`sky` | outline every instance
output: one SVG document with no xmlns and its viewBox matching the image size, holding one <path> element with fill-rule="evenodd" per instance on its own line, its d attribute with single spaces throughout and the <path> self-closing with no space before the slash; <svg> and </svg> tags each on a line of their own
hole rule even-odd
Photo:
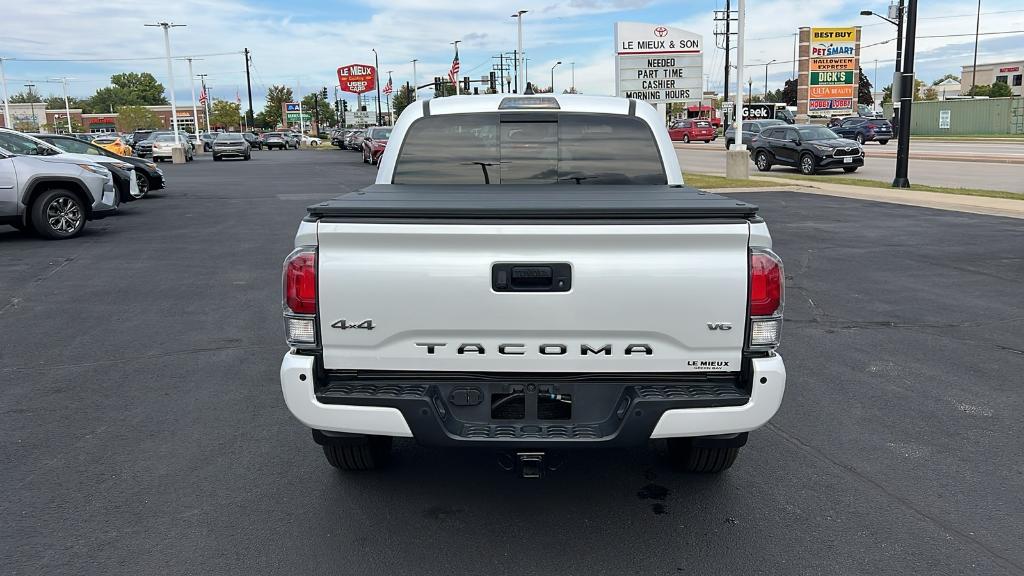
<svg viewBox="0 0 1024 576">
<path fill-rule="evenodd" d="M 214 97 L 231 100 L 239 93 L 245 108 L 246 84 L 243 48 L 251 49 L 254 110 L 262 110 L 267 86 L 281 83 L 305 94 L 325 85 L 330 92 L 337 83 L 336 68 L 349 63 L 372 64 L 377 49 L 382 78 L 391 70 L 395 84 L 412 82 L 415 58 L 419 84 L 447 73 L 454 52 L 450 43 L 458 39 L 463 74 L 477 78 L 488 73 L 496 55 L 516 48 L 516 19 L 509 17 L 516 9 L 530 10 L 522 19 L 529 80 L 547 87 L 556 61 L 554 85 L 559 92 L 574 83 L 578 91 L 590 94 L 614 93 L 614 21 L 632 21 L 681 27 L 704 36 L 705 85 L 721 93 L 725 51 L 715 47 L 713 14 L 726 0 L 518 0 L 511 2 L 451 0 L 289 0 L 175 0 L 171 2 L 124 2 L 113 0 L 51 0 L 43 3 L 1 0 L 3 17 L 0 44 L 10 94 L 22 91 L 25 83 L 35 83 L 42 94 L 60 94 L 63 86 L 53 78 L 68 76 L 71 95 L 84 98 L 109 83 L 110 74 L 131 71 L 152 73 L 170 89 L 161 29 L 143 26 L 163 20 L 186 26 L 170 30 L 173 57 L 193 56 L 193 73 L 205 75 Z M 778 61 L 768 67 L 768 90 L 779 88 L 792 74 L 793 35 L 800 26 L 862 26 L 862 66 L 871 79 L 882 85 L 888 84 L 893 71 L 895 27 L 875 17 L 859 16 L 862 9 L 886 12 L 887 0 L 748 1 L 745 80 L 752 80 L 754 94 L 764 91 L 765 62 Z M 929 82 L 947 73 L 956 73 L 973 59 L 976 3 L 971 0 L 930 0 L 920 3 L 917 50 L 917 77 Z M 1014 34 L 980 36 L 978 62 L 1024 59 L 1024 5 L 1018 0 L 982 0 L 981 33 L 1018 31 Z M 186 62 L 173 61 L 176 100 L 186 104 L 192 101 Z M 954 33 L 957 37 L 923 38 Z"/>
</svg>

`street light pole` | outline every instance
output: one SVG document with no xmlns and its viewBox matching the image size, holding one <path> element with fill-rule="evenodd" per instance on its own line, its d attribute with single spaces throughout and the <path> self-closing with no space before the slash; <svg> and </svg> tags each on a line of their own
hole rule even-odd
<svg viewBox="0 0 1024 576">
<path fill-rule="evenodd" d="M 571 62 L 571 82 L 570 93 L 575 93 L 575 71 L 574 73 L 575 61 Z"/>
<path fill-rule="evenodd" d="M 411 62 L 413 66 L 413 99 L 414 101 L 418 99 L 418 88 L 417 77 L 416 64 L 418 61 L 418 59 L 412 59 Z"/>
<path fill-rule="evenodd" d="M 382 123 L 381 108 L 379 66 L 379 56 L 375 48 L 371 48 L 375 56 L 375 72 L 374 70 L 377 99 L 377 119 L 376 124 L 381 125 Z"/>
<path fill-rule="evenodd" d="M 176 110 L 176 103 L 174 81 L 169 35 L 169 29 L 173 27 L 182 27 L 186 25 L 175 24 L 166 22 L 161 22 L 154 24 L 146 24 L 145 27 L 161 27 L 164 33 L 165 53 L 171 99 L 172 124 L 175 138 L 175 147 L 180 147 L 180 136 L 178 132 L 178 122 Z"/>
<path fill-rule="evenodd" d="M 455 89 L 455 95 L 460 95 L 460 85 L 457 76 L 455 77 L 450 77 L 454 85 Z M 457 40 L 450 43 L 450 45 L 454 45 L 456 58 L 458 57 L 458 44 L 461 43 L 461 40 Z M 461 63 L 460 68 L 461 70 Z"/>
<path fill-rule="evenodd" d="M 901 188 L 909 188 L 910 184 L 908 176 L 911 119 L 911 110 L 914 93 L 914 67 L 917 13 L 917 0 L 909 0 L 907 11 L 906 50 L 901 77 L 901 90 L 900 97 L 901 101 L 900 124 L 895 177 L 891 186 Z"/>
<path fill-rule="evenodd" d="M 559 65 L 563 63 L 560 61 L 558 61 L 552 66 L 551 71 L 551 93 L 553 94 L 555 93 L 554 84 L 554 69 Z"/>
<path fill-rule="evenodd" d="M 9 108 L 10 103 L 9 100 L 5 74 L 3 65 L 5 58 L 0 57 L 0 89 L 2 87 L 4 111 L 4 127 L 10 129 L 12 128 L 11 124 Z"/>
<path fill-rule="evenodd" d="M 523 71 L 524 68 L 522 60 L 523 55 L 522 18 L 524 14 L 528 12 L 527 10 L 519 10 L 514 14 L 510 16 L 517 19 L 518 28 L 517 37 L 516 66 L 517 64 L 517 91 L 525 88 L 525 82 L 523 76 L 524 72 Z"/>
<path fill-rule="evenodd" d="M 776 62 L 776 59 L 773 59 L 765 64 L 765 70 L 764 97 L 764 101 L 768 103 L 768 69 L 770 64 Z"/>
<path fill-rule="evenodd" d="M 902 62 L 903 40 L 904 0 L 899 0 L 897 8 L 896 21 L 869 10 L 864 10 L 859 13 L 863 16 L 869 16 L 874 15 L 890 23 L 897 27 L 895 70 L 894 78 L 901 70 Z M 892 86 L 893 102 L 893 121 L 894 127 L 898 130 L 900 125 L 899 118 L 901 103 L 896 100 L 895 96 L 899 87 L 895 81 Z M 899 137 L 898 131 L 896 136 Z"/>
<path fill-rule="evenodd" d="M 745 145 L 741 137 L 742 133 L 741 126 L 743 115 L 742 84 L 742 73 L 744 66 L 745 28 L 745 0 L 738 0 L 737 21 L 736 76 L 736 87 L 734 113 L 733 123 L 735 136 L 735 140 L 733 144 L 733 149 L 740 150 L 745 150 Z"/>
<path fill-rule="evenodd" d="M 212 133 L 210 121 L 209 104 L 210 99 L 205 82 L 205 78 L 209 74 L 197 74 L 196 76 L 200 77 L 201 81 L 202 94 L 205 96 L 204 101 L 204 114 L 206 119 L 207 129 L 207 134 Z"/>
<path fill-rule="evenodd" d="M 978 4 L 976 20 L 976 29 L 974 49 L 974 56 L 972 68 L 972 84 L 970 94 L 973 99 L 976 83 L 976 72 L 978 48 L 978 43 L 980 27 L 980 20 L 981 0 L 978 0 Z"/>
<path fill-rule="evenodd" d="M 32 116 L 32 121 L 34 125 L 33 131 L 38 131 L 38 127 L 39 125 L 37 117 L 34 111 L 34 99 L 32 91 L 36 84 L 29 83 L 24 85 L 28 90 L 28 96 L 30 103 L 30 108 Z"/>
<path fill-rule="evenodd" d="M 72 123 L 70 118 L 69 95 L 68 83 L 69 79 L 68 77 L 62 77 L 58 78 L 52 78 L 49 80 L 60 80 L 63 85 L 63 91 L 65 106 L 66 119 L 69 134 L 73 133 Z M 56 131 L 56 126 L 53 127 Z"/>
<path fill-rule="evenodd" d="M 189 75 L 190 79 L 192 101 L 194 132 L 198 136 L 200 128 L 199 128 L 194 80 L 195 76 L 193 74 L 192 64 L 193 58 L 187 57 Z"/>
</svg>

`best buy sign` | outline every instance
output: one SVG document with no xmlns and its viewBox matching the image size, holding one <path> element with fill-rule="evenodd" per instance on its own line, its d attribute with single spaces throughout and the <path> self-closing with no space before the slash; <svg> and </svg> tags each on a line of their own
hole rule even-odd
<svg viewBox="0 0 1024 576">
<path fill-rule="evenodd" d="M 810 73 L 810 85 L 847 85 L 855 83 L 853 70 L 847 70 L 845 71 L 823 71 Z"/>
</svg>

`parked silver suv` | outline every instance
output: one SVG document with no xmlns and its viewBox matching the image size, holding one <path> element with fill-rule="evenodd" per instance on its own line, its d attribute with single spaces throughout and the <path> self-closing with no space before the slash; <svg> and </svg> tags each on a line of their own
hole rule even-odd
<svg viewBox="0 0 1024 576">
<path fill-rule="evenodd" d="M 80 234 L 87 220 L 98 219 L 115 213 L 117 209 L 117 198 L 110 172 L 104 167 L 61 155 L 49 156 L 19 155 L 0 148 L 0 224 L 8 224 L 23 230 L 30 227 L 46 239 L 66 239 Z"/>
</svg>

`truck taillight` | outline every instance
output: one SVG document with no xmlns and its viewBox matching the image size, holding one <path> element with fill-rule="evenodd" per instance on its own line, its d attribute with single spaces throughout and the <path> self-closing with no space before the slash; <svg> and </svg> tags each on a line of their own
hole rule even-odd
<svg viewBox="0 0 1024 576">
<path fill-rule="evenodd" d="M 755 249 L 750 252 L 750 264 L 749 313 L 750 317 L 749 348 L 762 350 L 775 348 L 779 343 L 783 315 L 784 295 L 784 275 L 782 261 L 774 252 L 766 249 Z"/>
<path fill-rule="evenodd" d="M 317 347 L 316 328 L 317 295 L 316 260 L 316 247 L 305 246 L 296 249 L 285 259 L 283 275 L 283 300 L 287 340 L 289 345 L 296 348 L 313 348 Z"/>
</svg>

